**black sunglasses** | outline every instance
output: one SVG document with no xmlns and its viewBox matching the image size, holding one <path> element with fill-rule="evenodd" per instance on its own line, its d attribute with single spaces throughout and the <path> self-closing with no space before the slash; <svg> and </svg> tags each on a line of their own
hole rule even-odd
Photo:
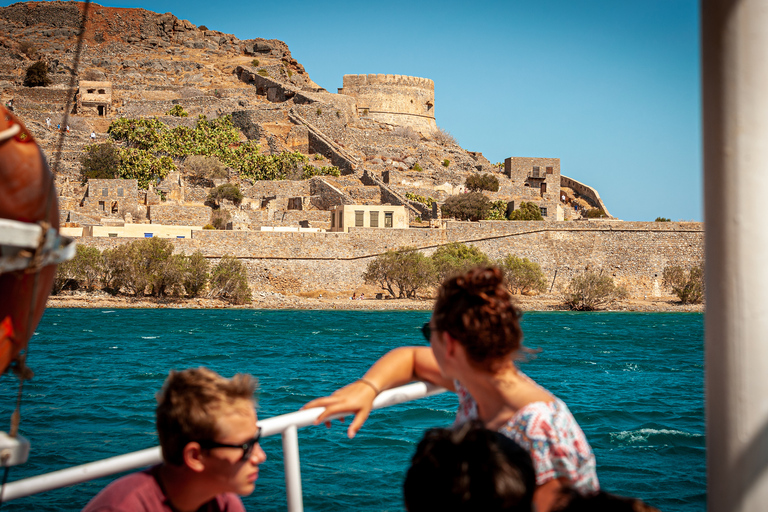
<svg viewBox="0 0 768 512">
<path fill-rule="evenodd" d="M 240 461 L 246 460 L 252 453 L 255 446 L 260 440 L 262 430 L 259 426 L 255 437 L 239 445 L 221 443 L 210 440 L 197 441 L 203 449 L 222 448 L 239 448 L 243 450 L 243 455 Z"/>
<path fill-rule="evenodd" d="M 422 325 L 421 330 L 422 334 L 429 344 L 431 337 L 432 330 L 429 322 L 426 322 Z"/>
</svg>

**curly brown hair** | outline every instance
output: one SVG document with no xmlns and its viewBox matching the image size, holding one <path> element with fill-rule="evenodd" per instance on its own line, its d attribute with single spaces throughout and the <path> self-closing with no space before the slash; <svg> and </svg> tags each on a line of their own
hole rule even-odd
<svg viewBox="0 0 768 512">
<path fill-rule="evenodd" d="M 463 346 L 472 363 L 482 370 L 491 371 L 497 363 L 522 349 L 522 331 L 519 323 L 520 311 L 513 302 L 502 272 L 496 267 L 478 267 L 460 275 L 447 279 L 440 287 L 432 316 L 434 327 L 437 331 L 447 332 Z"/>
<path fill-rule="evenodd" d="M 218 430 L 216 420 L 223 406 L 231 406 L 238 400 L 252 400 L 257 384 L 256 379 L 247 374 L 237 374 L 231 379 L 227 379 L 204 367 L 171 372 L 157 396 L 156 424 L 164 461 L 170 464 L 179 465 L 183 464 L 183 450 L 188 443 L 194 441 L 214 440 Z"/>
</svg>

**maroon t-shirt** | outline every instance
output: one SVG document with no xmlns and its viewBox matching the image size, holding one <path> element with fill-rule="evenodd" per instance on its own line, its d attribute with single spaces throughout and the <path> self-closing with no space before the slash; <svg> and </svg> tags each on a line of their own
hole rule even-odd
<svg viewBox="0 0 768 512">
<path fill-rule="evenodd" d="M 176 512 L 167 498 L 158 480 L 156 471 L 159 466 L 155 466 L 144 471 L 131 474 L 114 481 L 95 496 L 84 508 L 82 512 Z M 197 512 L 246 512 L 239 496 L 233 493 L 224 493 L 219 495 L 199 508 Z"/>
</svg>

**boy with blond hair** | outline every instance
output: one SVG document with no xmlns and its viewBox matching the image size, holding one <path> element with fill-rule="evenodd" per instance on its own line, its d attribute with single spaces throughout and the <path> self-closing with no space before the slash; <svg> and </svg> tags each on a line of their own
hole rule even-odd
<svg viewBox="0 0 768 512">
<path fill-rule="evenodd" d="M 163 458 L 163 464 L 121 478 L 106 487 L 85 507 L 84 512 L 120 512 L 137 511 L 154 512 L 219 511 L 234 512 L 245 511 L 240 498 L 253 492 L 259 465 L 267 458 L 259 445 L 260 431 L 257 421 L 253 396 L 257 382 L 248 374 L 237 374 L 231 379 L 224 378 L 212 371 L 202 367 L 178 372 L 172 371 L 157 397 L 156 422 Z"/>
</svg>

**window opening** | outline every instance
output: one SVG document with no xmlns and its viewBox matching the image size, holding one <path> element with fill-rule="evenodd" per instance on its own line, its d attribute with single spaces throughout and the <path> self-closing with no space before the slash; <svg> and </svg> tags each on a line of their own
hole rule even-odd
<svg viewBox="0 0 768 512">
<path fill-rule="evenodd" d="M 370 227 L 379 227 L 378 216 L 379 212 L 375 211 L 371 211 L 370 214 Z"/>
<path fill-rule="evenodd" d="M 364 211 L 355 211 L 355 226 L 358 227 L 363 227 L 364 225 Z"/>
<path fill-rule="evenodd" d="M 385 212 L 385 228 L 392 228 L 393 226 L 393 212 Z"/>
</svg>

